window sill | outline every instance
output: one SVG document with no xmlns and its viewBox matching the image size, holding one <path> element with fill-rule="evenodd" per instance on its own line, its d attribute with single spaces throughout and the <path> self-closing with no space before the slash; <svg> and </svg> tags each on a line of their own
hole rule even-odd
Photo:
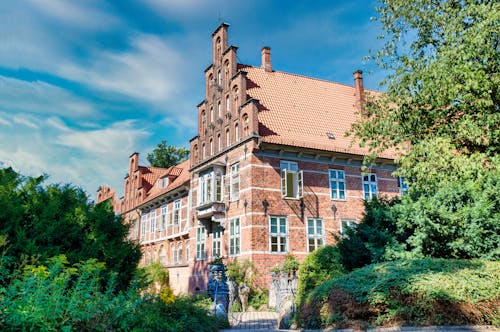
<svg viewBox="0 0 500 332">
<path fill-rule="evenodd" d="M 332 201 L 346 202 L 348 200 L 346 199 L 341 199 L 335 198 L 331 198 Z"/>
<path fill-rule="evenodd" d="M 282 199 L 287 200 L 299 200 L 302 198 L 298 197 L 283 197 L 282 195 Z"/>
</svg>

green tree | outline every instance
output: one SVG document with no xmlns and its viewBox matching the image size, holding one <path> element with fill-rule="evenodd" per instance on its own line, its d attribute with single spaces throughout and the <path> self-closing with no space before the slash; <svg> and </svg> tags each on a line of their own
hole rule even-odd
<svg viewBox="0 0 500 332">
<path fill-rule="evenodd" d="M 75 264 L 92 258 L 105 264 L 107 271 L 116 274 L 118 288 L 125 289 L 131 281 L 141 254 L 139 245 L 127 240 L 129 230 L 120 217 L 115 215 L 109 203 L 95 205 L 90 203 L 86 194 L 81 189 L 66 185 L 42 185 L 47 176 L 35 178 L 22 176 L 10 168 L 0 170 L 0 238 L 4 239 L 2 250 L 2 283 L 8 282 L 9 273 L 15 270 L 19 264 L 44 264 L 52 257 L 63 254 L 67 257 L 69 264 Z"/>
<path fill-rule="evenodd" d="M 148 162 L 154 167 L 158 167 L 167 168 L 175 165 L 183 161 L 187 160 L 190 151 L 182 147 L 177 147 L 166 144 L 168 143 L 164 140 L 158 144 L 156 148 L 150 153 L 148 153 L 147 158 Z"/>
<path fill-rule="evenodd" d="M 386 86 L 387 93 L 374 97 L 367 96 L 363 117 L 353 125 L 350 133 L 355 135 L 363 145 L 368 145 L 374 156 L 390 147 L 396 151 L 400 167 L 397 173 L 411 180 L 409 194 L 396 209 L 398 213 L 396 220 L 399 231 L 409 235 L 406 242 L 414 254 L 442 257 L 492 257 L 498 254 L 500 228 L 498 195 L 487 194 L 498 189 L 500 161 L 500 107 L 499 103 L 500 63 L 500 5 L 499 1 L 445 0 L 380 0 L 377 20 L 382 24 L 384 45 L 372 58 L 389 74 L 382 84 Z M 436 197 L 445 198 L 446 205 Z"/>
</svg>

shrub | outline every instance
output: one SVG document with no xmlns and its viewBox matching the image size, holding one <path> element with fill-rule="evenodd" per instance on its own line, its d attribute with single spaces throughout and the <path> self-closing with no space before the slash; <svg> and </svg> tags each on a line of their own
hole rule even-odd
<svg viewBox="0 0 500 332">
<path fill-rule="evenodd" d="M 251 289 L 248 302 L 249 306 L 257 310 L 263 307 L 267 307 L 269 302 L 268 290 L 255 289 Z"/>
<path fill-rule="evenodd" d="M 329 279 L 343 275 L 346 272 L 340 262 L 340 257 L 339 250 L 333 246 L 325 246 L 320 248 L 309 254 L 300 266 L 299 271 L 299 275 L 297 297 L 297 304 L 300 306 L 308 292 L 309 292 L 317 286 Z"/>
<path fill-rule="evenodd" d="M 234 259 L 227 264 L 227 274 L 230 280 L 235 281 L 238 286 L 245 285 L 252 287 L 254 282 L 256 270 L 253 264 L 250 260 L 246 259 L 240 262 L 238 259 Z"/>
<path fill-rule="evenodd" d="M 341 327 L 350 327 L 363 321 L 364 327 L 371 325 L 443 325 L 494 324 L 500 314 L 500 262 L 476 260 L 424 259 L 402 260 L 370 265 L 354 271 L 346 275 L 326 281 L 307 295 L 299 314 L 305 326 L 315 328 L 328 326 Z"/>
</svg>

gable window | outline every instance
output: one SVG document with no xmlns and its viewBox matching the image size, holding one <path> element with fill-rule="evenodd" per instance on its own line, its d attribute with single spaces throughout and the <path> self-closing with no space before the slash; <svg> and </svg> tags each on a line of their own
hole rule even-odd
<svg viewBox="0 0 500 332">
<path fill-rule="evenodd" d="M 377 197 L 377 191 L 378 193 L 376 174 L 372 173 L 363 176 L 363 182 L 362 180 L 363 187 L 363 191 L 364 199 L 367 200 Z"/>
<path fill-rule="evenodd" d="M 206 158 L 206 147 L 204 142 L 202 145 L 202 159 Z"/>
<path fill-rule="evenodd" d="M 323 224 L 323 220 L 319 218 L 308 218 L 307 223 L 307 234 L 308 248 L 308 252 L 311 252 L 315 250 L 324 245 L 324 237 Z"/>
<path fill-rule="evenodd" d="M 238 124 L 235 124 L 234 129 L 235 127 L 235 142 L 238 142 L 240 138 L 239 135 L 239 128 Z"/>
<path fill-rule="evenodd" d="M 330 169 L 329 172 L 329 176 L 331 195 L 331 199 L 334 199 L 345 200 L 345 174 L 343 170 L 338 170 Z"/>
<path fill-rule="evenodd" d="M 270 252 L 281 253 L 287 252 L 287 217 L 281 217 L 271 216 L 270 220 Z"/>
<path fill-rule="evenodd" d="M 231 141 L 229 128 L 227 128 L 225 132 L 226 134 L 226 147 L 229 147 L 231 145 Z"/>
<path fill-rule="evenodd" d="M 230 241 L 229 250 L 229 255 L 239 255 L 240 253 L 240 219 L 238 218 L 233 218 L 235 219 L 230 219 L 229 224 L 229 243 Z"/>
<path fill-rule="evenodd" d="M 220 100 L 218 103 L 218 108 L 217 106 L 218 112 L 218 118 L 222 118 L 222 108 Z"/>
<path fill-rule="evenodd" d="M 298 165 L 296 162 L 286 161 L 280 161 L 281 181 L 281 191 L 282 197 L 289 198 L 299 198 L 303 197 L 303 171 L 298 171 Z"/>
<path fill-rule="evenodd" d="M 213 107 L 210 108 L 210 112 L 209 116 L 210 114 L 209 122 L 213 122 L 214 120 L 214 112 Z"/>
<path fill-rule="evenodd" d="M 235 201 L 239 199 L 240 183 L 240 167 L 239 163 L 236 163 L 231 166 L 230 181 L 230 199 L 231 201 Z"/>
<path fill-rule="evenodd" d="M 218 151 L 221 151 L 222 150 L 221 143 L 221 136 L 219 132 L 217 135 L 217 147 Z"/>
<path fill-rule="evenodd" d="M 202 121 L 201 125 L 201 129 L 204 129 L 206 126 L 206 115 L 205 111 L 202 111 L 201 114 L 201 121 Z"/>
<path fill-rule="evenodd" d="M 212 257 L 221 257 L 221 242 L 222 228 L 219 226 L 217 226 L 213 232 L 212 245 Z"/>
<path fill-rule="evenodd" d="M 175 226 L 179 225 L 181 208 L 181 200 L 176 200 L 175 202 L 174 200 L 173 213 L 173 222 L 174 226 Z"/>
<path fill-rule="evenodd" d="M 188 242 L 187 240 L 185 244 L 186 248 L 186 263 L 189 263 L 190 256 L 190 252 L 189 239 Z"/>
<path fill-rule="evenodd" d="M 228 94 L 226 97 L 226 112 L 230 112 L 230 98 Z"/>
<path fill-rule="evenodd" d="M 205 242 L 206 244 L 206 231 L 204 226 L 200 226 L 197 228 L 196 243 L 196 259 L 198 260 L 202 260 L 206 259 Z"/>
<path fill-rule="evenodd" d="M 214 151 L 213 140 L 211 137 L 209 141 L 210 143 L 210 147 L 209 154 L 212 155 L 213 155 Z"/>
</svg>

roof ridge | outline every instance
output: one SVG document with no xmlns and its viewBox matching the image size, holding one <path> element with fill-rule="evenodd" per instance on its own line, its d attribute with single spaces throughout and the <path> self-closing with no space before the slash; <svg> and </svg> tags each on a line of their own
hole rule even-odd
<svg viewBox="0 0 500 332">
<path fill-rule="evenodd" d="M 309 76 L 293 73 L 282 71 L 272 69 L 274 70 L 272 72 L 280 73 L 286 75 L 295 76 L 297 77 L 309 79 L 322 82 L 335 84 L 343 86 L 353 88 L 353 90 L 355 86 L 344 83 L 337 82 L 325 79 Z M 265 71 L 264 68 L 257 66 L 242 64 L 238 64 L 241 66 L 245 66 L 245 68 L 249 68 L 248 67 Z M 376 90 L 370 89 L 366 89 L 366 88 L 363 90 L 377 93 L 381 92 Z"/>
</svg>

